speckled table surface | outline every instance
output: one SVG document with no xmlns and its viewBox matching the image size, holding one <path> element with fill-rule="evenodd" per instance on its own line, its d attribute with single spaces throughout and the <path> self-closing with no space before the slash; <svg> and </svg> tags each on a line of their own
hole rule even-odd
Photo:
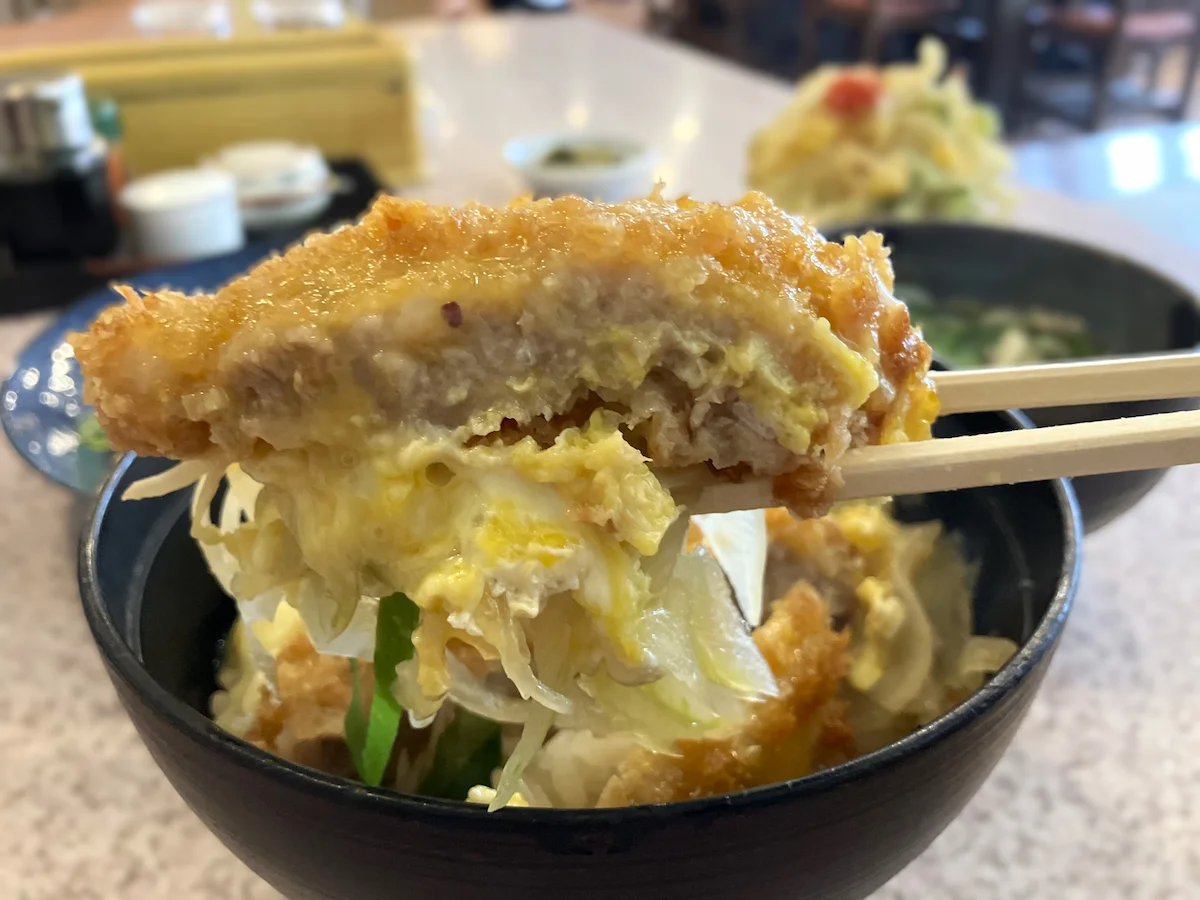
<svg viewBox="0 0 1200 900">
<path fill-rule="evenodd" d="M 977 797 L 926 853 L 878 894 L 879 900 L 991 900 L 995 898 L 1180 898 L 1200 896 L 1200 642 L 1200 592 L 1194 548 L 1200 547 L 1200 468 L 1177 470 L 1136 510 L 1086 542 L 1083 589 L 1054 665 L 1015 743 Z M 0 708 L 0 898 L 19 900 L 262 900 L 279 897 L 222 847 L 174 794 L 137 739 L 104 674 L 78 604 L 73 555 L 82 511 L 76 500 L 30 473 L 7 445 L 0 448 Z M 622 57 L 627 84 L 648 85 L 635 71 L 647 59 L 658 67 L 658 92 L 674 91 L 679 104 L 667 159 L 678 187 L 724 199 L 736 192 L 746 131 L 778 104 L 782 89 L 713 63 L 575 23 L 530 27 L 473 23 L 466 31 L 423 30 L 413 38 L 430 64 L 426 109 L 444 174 L 463 164 L 463 180 L 438 175 L 422 193 L 449 199 L 504 193 L 511 188 L 494 162 L 472 165 L 471 155 L 492 151 L 469 134 L 488 123 L 461 113 L 464 100 L 445 78 L 471 76 L 466 54 L 480 67 L 500 66 L 513 56 L 555 58 L 574 46 L 574 68 L 554 83 L 535 84 L 526 97 L 544 112 L 526 116 L 519 129 L 548 127 L 566 114 L 605 126 L 604 102 L 623 80 L 596 94 L 578 60 Z M 1125 225 L 1101 206 L 1083 207 L 1048 194 L 1028 196 L 1021 221 L 1156 258 L 1181 279 L 1200 285 L 1200 264 L 1183 251 L 1157 249 L 1149 234 Z M 0 320 L 0 374 L 8 374 L 19 349 L 46 320 L 33 318 Z M 647 123 L 671 122 L 669 108 L 651 97 Z M 708 138 L 702 150 L 684 139 L 698 130 Z"/>
</svg>

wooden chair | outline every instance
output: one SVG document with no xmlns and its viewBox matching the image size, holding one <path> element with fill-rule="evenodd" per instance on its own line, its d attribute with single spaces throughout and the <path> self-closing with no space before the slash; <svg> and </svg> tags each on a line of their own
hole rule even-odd
<svg viewBox="0 0 1200 900">
<path fill-rule="evenodd" d="M 1159 113 L 1176 122 L 1185 117 L 1195 84 L 1196 70 L 1200 62 L 1200 0 L 1117 0 L 1111 3 L 1086 2 L 1055 9 L 1039 8 L 1031 15 L 1027 49 L 1037 42 L 1073 42 L 1085 45 L 1095 54 L 1096 62 L 1090 76 L 1089 102 L 1081 112 L 1054 102 L 1051 91 L 1038 91 L 1025 84 L 1022 91 L 1022 103 L 1088 130 L 1097 130 L 1114 107 L 1115 97 L 1114 87 L 1134 55 L 1145 54 L 1150 62 L 1148 91 L 1132 105 L 1140 111 Z M 1184 85 L 1174 102 L 1165 106 L 1155 99 L 1163 55 L 1176 47 L 1186 50 Z"/>
<path fill-rule="evenodd" d="M 750 50 L 747 39 L 748 15 L 754 0 L 649 0 L 650 10 L 648 30 L 661 36 L 668 37 L 731 61 L 749 65 Z"/>
<path fill-rule="evenodd" d="M 820 25 L 831 20 L 846 25 L 860 32 L 859 59 L 865 62 L 879 62 L 883 46 L 888 37 L 895 33 L 934 29 L 945 15 L 956 12 L 961 5 L 960 0 L 806 0 L 802 26 L 802 61 L 805 71 L 820 63 Z"/>
</svg>

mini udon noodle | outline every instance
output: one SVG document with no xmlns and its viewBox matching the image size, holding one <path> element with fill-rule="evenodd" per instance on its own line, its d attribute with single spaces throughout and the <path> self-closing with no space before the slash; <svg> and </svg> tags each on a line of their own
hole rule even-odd
<svg viewBox="0 0 1200 900">
<path fill-rule="evenodd" d="M 938 523 L 901 524 L 883 502 L 840 505 L 824 518 L 800 520 L 785 510 L 697 517 L 692 523 L 684 566 L 707 555 L 720 558 L 744 614 L 757 617 L 767 597 L 766 619 L 752 634 L 776 681 L 774 696 L 747 702 L 747 714 L 699 739 L 659 744 L 652 734 L 618 730 L 598 736 L 585 728 L 558 727 L 539 747 L 520 748 L 519 694 L 467 646 L 453 648 L 459 663 L 493 686 L 444 705 L 428 723 L 405 722 L 387 763 L 382 782 L 402 792 L 491 803 L 504 763 L 516 752 L 530 753 L 509 804 L 559 808 L 608 807 L 692 799 L 796 778 L 882 747 L 938 717 L 976 690 L 1016 649 L 1010 640 L 973 634 L 972 599 L 975 574 L 954 537 Z M 373 677 L 369 663 L 354 670 L 348 658 L 316 651 L 296 611 L 283 603 L 273 619 L 236 623 L 227 643 L 212 704 L 215 720 L 228 731 L 286 759 L 346 777 L 357 776 L 345 729 L 357 678 L 363 691 Z"/>
</svg>

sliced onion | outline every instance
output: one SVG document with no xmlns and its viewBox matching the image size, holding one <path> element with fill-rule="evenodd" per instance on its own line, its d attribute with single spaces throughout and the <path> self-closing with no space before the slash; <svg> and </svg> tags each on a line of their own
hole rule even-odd
<svg viewBox="0 0 1200 900">
<path fill-rule="evenodd" d="M 341 632 L 324 643 L 321 649 L 321 653 L 368 661 L 373 660 L 374 656 L 379 603 L 378 598 L 364 597 L 359 599 L 349 622 Z"/>
<path fill-rule="evenodd" d="M 479 678 L 464 664 L 452 654 L 447 654 L 446 661 L 451 684 L 448 696 L 458 706 L 480 717 L 505 724 L 524 724 L 528 719 L 529 707 L 527 702 L 489 687 L 484 680 Z"/>
<path fill-rule="evenodd" d="M 570 605 L 551 603 L 539 618 L 530 623 L 537 652 L 538 673 L 546 683 L 546 690 L 556 687 L 565 687 L 570 683 L 571 659 L 570 641 L 560 639 L 571 614 Z M 526 721 L 516 746 L 503 767 L 494 798 L 489 805 L 489 812 L 505 806 L 516 792 L 526 769 L 540 751 L 556 718 L 555 708 L 530 701 Z M 574 707 L 570 700 L 564 697 L 569 713 Z"/>
<path fill-rule="evenodd" d="M 530 654 L 525 634 L 508 610 L 504 599 L 497 599 L 497 640 L 492 642 L 499 652 L 501 663 L 506 674 L 524 698 L 533 700 L 552 711 L 569 715 L 572 710 L 572 703 L 570 699 L 548 686 L 535 675 L 530 664 Z"/>
<path fill-rule="evenodd" d="M 690 525 L 690 518 L 681 511 L 663 535 L 657 552 L 652 556 L 644 558 L 642 562 L 642 569 L 650 578 L 652 591 L 657 592 L 663 590 L 670 581 L 677 561 L 682 553 L 687 537 Z"/>
<path fill-rule="evenodd" d="M 554 721 L 555 715 L 553 710 L 528 700 L 527 705 L 531 707 L 527 719 L 516 747 L 504 766 L 495 794 L 488 806 L 489 813 L 506 806 L 516 792 L 525 770 L 540 750 Z"/>
<path fill-rule="evenodd" d="M 962 676 L 990 675 L 1001 668 L 1009 661 L 1016 651 L 1016 646 L 1010 639 L 990 636 L 971 636 L 963 648 L 957 663 L 958 673 Z"/>
<path fill-rule="evenodd" d="M 215 542 L 220 540 L 220 531 L 213 526 L 211 515 L 211 504 L 221 484 L 221 472 L 210 470 L 201 475 L 196 482 L 191 503 L 191 536 L 200 542 Z"/>
<path fill-rule="evenodd" d="M 193 460 L 180 463 L 161 473 L 141 479 L 128 486 L 122 494 L 122 500 L 137 500 L 163 496 L 188 487 L 213 470 L 213 464 L 201 460 Z"/>
<path fill-rule="evenodd" d="M 729 587 L 716 562 L 702 557 L 689 557 L 680 564 L 681 581 L 688 589 L 690 600 L 685 609 L 697 662 L 703 675 L 712 683 L 727 688 L 746 700 L 778 695 L 778 684 L 747 628 L 730 593 Z M 761 601 L 761 568 L 759 574 Z"/>
<path fill-rule="evenodd" d="M 934 660 L 934 634 L 928 616 L 905 573 L 895 572 L 892 577 L 895 594 L 903 603 L 905 612 L 903 623 L 887 650 L 888 660 L 883 676 L 866 692 L 872 700 L 893 713 L 901 713 L 918 696 L 927 679 L 931 676 Z"/>
</svg>

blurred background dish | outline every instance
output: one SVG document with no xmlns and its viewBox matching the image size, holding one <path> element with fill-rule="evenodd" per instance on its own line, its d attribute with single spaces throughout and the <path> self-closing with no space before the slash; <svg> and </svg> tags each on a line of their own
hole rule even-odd
<svg viewBox="0 0 1200 900">
<path fill-rule="evenodd" d="M 336 182 L 318 148 L 285 141 L 260 141 L 231 145 L 223 148 L 207 161 L 210 166 L 232 173 L 236 181 L 237 201 L 243 225 L 247 230 L 256 231 L 300 225 L 312 221 L 329 205 Z"/>
<path fill-rule="evenodd" d="M 327 160 L 361 160 L 391 189 L 411 185 L 421 177 L 423 166 L 416 114 L 417 83 L 408 46 L 384 29 L 349 21 L 342 28 L 264 30 L 250 23 L 225 40 L 193 35 L 161 40 L 129 39 L 65 45 L 30 46 L 27 30 L 0 57 L 0 72 L 53 68 L 73 71 L 83 80 L 89 100 L 108 100 L 120 110 L 122 153 L 133 176 L 148 176 L 167 169 L 192 167 L 228 145 L 261 141 L 285 141 L 318 148 Z"/>
<path fill-rule="evenodd" d="M 825 65 L 801 79 L 789 104 L 754 136 L 749 146 L 748 183 L 790 211 L 826 225 L 880 217 L 892 219 L 986 219 L 1003 215 L 1014 199 L 1003 182 L 1012 163 L 1001 141 L 1001 126 L 993 110 L 972 98 L 965 70 L 947 72 L 948 50 L 937 38 L 927 37 L 919 45 L 917 63 L 895 63 L 881 67 Z"/>
<path fill-rule="evenodd" d="M 891 250 L 898 291 L 919 298 L 910 313 L 917 324 L 933 323 L 927 335 L 936 353 L 949 363 L 967 366 L 1059 360 L 1099 355 L 1127 355 L 1194 350 L 1200 342 L 1200 301 L 1194 292 L 1157 272 L 1117 254 L 1062 239 L 1008 228 L 967 223 L 883 223 L 858 224 L 836 232 L 840 236 L 878 230 Z M 1130 509 L 1162 479 L 1164 470 L 1092 476 L 1074 479 L 1088 532 L 1094 531 Z M 1046 426 L 1196 408 L 1197 400 L 1169 400 L 1027 410 L 1035 424 Z"/>
<path fill-rule="evenodd" d="M 54 319 L 16 354 L 12 373 L 3 386 L 0 422 L 13 448 L 26 463 L 58 485 L 87 496 L 94 495 L 112 465 L 112 454 L 91 410 L 79 395 L 79 369 L 65 337 L 88 326 L 103 309 L 120 300 L 102 278 L 93 279 L 91 292 L 77 291 L 73 304 Z M 331 228 L 348 219 L 357 218 L 381 187 L 369 170 L 358 162 L 338 162 L 332 166 L 334 176 L 349 189 L 336 195 L 317 220 L 275 230 L 234 253 L 148 271 L 134 269 L 121 271 L 121 281 L 143 291 L 166 287 L 185 293 L 207 293 L 247 271 L 254 263 L 300 238 L 309 227 Z"/>
<path fill-rule="evenodd" d="M 649 194 L 654 185 L 654 170 L 658 155 L 644 145 L 632 139 L 585 133 L 560 133 L 513 140 L 504 147 L 504 157 L 507 163 L 518 172 L 536 197 L 551 197 L 572 194 L 588 199 L 615 202 Z"/>
<path fill-rule="evenodd" d="M 956 368 L 977 368 L 1066 361 L 1103 355 L 1103 347 L 1092 334 L 1087 322 L 1082 316 L 1036 306 L 1025 308 L 986 303 L 970 296 L 952 295 L 938 299 L 918 284 L 896 283 L 895 294 L 908 305 L 913 320 L 919 323 L 927 340 L 938 349 L 938 357 Z"/>
</svg>

